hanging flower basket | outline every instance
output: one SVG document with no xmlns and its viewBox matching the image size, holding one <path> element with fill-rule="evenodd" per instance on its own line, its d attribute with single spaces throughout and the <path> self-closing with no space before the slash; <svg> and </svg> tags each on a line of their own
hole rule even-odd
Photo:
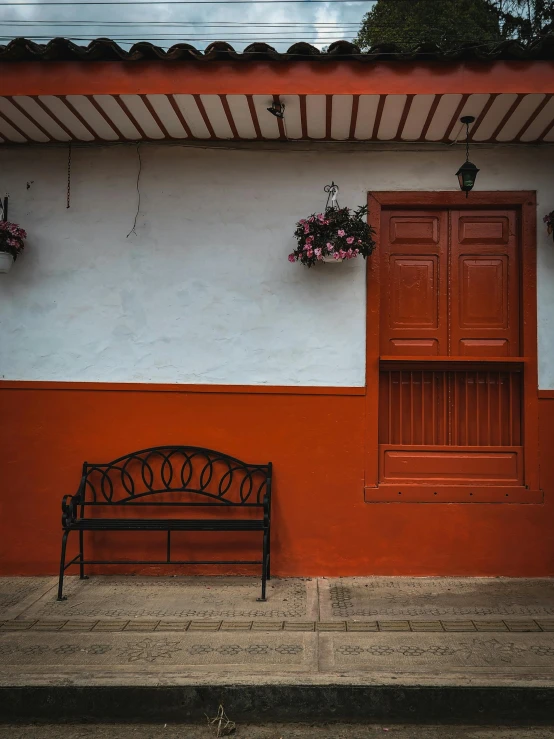
<svg viewBox="0 0 554 739">
<path fill-rule="evenodd" d="M 5 273 L 10 270 L 14 262 L 24 249 L 24 241 L 27 236 L 26 231 L 15 224 L 6 221 L 0 221 L 0 273 Z"/>
<path fill-rule="evenodd" d="M 319 262 L 337 263 L 359 257 L 367 258 L 376 247 L 372 236 L 376 231 L 366 222 L 367 206 L 361 206 L 353 211 L 346 207 L 341 208 L 336 199 L 338 187 L 333 183 L 325 188 L 329 195 L 324 213 L 313 214 L 297 223 L 295 233 L 298 246 L 287 258 L 291 262 L 298 261 L 309 267 Z"/>
<path fill-rule="evenodd" d="M 554 210 L 544 216 L 543 220 L 547 225 L 547 230 L 548 234 L 553 236 L 553 240 L 554 238 Z"/>
</svg>

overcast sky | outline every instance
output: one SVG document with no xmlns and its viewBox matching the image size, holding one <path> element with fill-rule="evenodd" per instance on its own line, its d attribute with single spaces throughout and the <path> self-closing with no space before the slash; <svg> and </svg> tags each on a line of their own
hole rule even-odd
<svg viewBox="0 0 554 739">
<path fill-rule="evenodd" d="M 311 2 L 281 3 L 276 0 L 262 4 L 211 4 L 205 1 L 195 5 L 164 4 L 160 5 L 88 5 L 78 2 L 69 2 L 62 7 L 49 5 L 50 0 L 46 0 L 39 6 L 26 6 L 16 0 L 2 0 L 13 4 L 8 5 L 0 4 L 0 44 L 6 43 L 7 39 L 22 36 L 34 39 L 42 43 L 48 38 L 64 36 L 84 45 L 89 37 L 130 38 L 130 41 L 119 41 L 126 49 L 133 40 L 148 40 L 166 48 L 182 40 L 202 49 L 213 40 L 228 40 L 238 51 L 254 40 L 265 40 L 280 51 L 284 51 L 297 40 L 309 41 L 320 48 L 338 39 L 353 39 L 363 16 L 372 5 L 373 1 L 338 3 L 317 3 Z M 271 27 L 255 24 L 290 24 Z M 218 23 L 238 25 L 217 26 Z M 143 25 L 128 25 L 129 21 Z"/>
</svg>

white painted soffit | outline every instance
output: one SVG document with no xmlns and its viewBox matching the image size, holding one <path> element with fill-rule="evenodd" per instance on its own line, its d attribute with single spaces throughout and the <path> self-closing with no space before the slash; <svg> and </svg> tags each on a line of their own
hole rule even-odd
<svg viewBox="0 0 554 739">
<path fill-rule="evenodd" d="M 436 95 L 285 95 L 278 98 L 285 106 L 284 120 L 274 117 L 266 110 L 274 100 L 274 95 L 199 95 L 181 94 L 30 96 L 0 97 L 0 143 L 31 143 L 160 140 L 285 140 L 407 142 L 449 142 L 466 137 L 460 119 L 464 115 L 473 115 L 476 119 L 471 128 L 471 140 L 475 142 L 524 143 L 554 142 L 554 94 L 475 94 L 465 95 L 452 93 Z"/>
</svg>

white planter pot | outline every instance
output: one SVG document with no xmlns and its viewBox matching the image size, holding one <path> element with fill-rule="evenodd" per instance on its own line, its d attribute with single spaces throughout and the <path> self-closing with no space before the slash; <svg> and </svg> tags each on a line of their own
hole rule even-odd
<svg viewBox="0 0 554 739">
<path fill-rule="evenodd" d="M 336 259 L 334 257 L 330 256 L 322 256 L 322 261 L 326 263 L 339 263 L 343 261 L 343 259 L 342 258 Z"/>
<path fill-rule="evenodd" d="M 7 252 L 0 251 L 0 273 L 5 273 L 9 272 L 13 264 L 14 260 L 13 256 Z"/>
</svg>

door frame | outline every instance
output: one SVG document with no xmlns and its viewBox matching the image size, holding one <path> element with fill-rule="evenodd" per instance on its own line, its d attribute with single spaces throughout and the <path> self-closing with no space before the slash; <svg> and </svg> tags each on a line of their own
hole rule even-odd
<svg viewBox="0 0 554 739">
<path fill-rule="evenodd" d="M 471 192 L 467 198 L 464 193 L 455 191 L 382 191 L 368 193 L 368 220 L 375 230 L 376 248 L 367 265 L 366 349 L 365 452 L 365 501 L 374 503 L 409 502 L 442 503 L 543 503 L 543 495 L 539 488 L 539 471 L 537 317 L 536 234 L 536 191 L 503 191 Z M 523 407 L 524 488 L 508 490 L 493 486 L 487 488 L 468 486 L 463 491 L 444 487 L 436 494 L 440 486 L 410 486 L 408 491 L 397 492 L 383 489 L 379 492 L 379 458 L 378 447 L 380 331 L 380 266 L 381 212 L 384 207 L 427 208 L 485 209 L 493 207 L 515 208 L 519 215 L 521 266 L 521 304 L 520 327 L 521 355 L 524 359 Z"/>
</svg>

